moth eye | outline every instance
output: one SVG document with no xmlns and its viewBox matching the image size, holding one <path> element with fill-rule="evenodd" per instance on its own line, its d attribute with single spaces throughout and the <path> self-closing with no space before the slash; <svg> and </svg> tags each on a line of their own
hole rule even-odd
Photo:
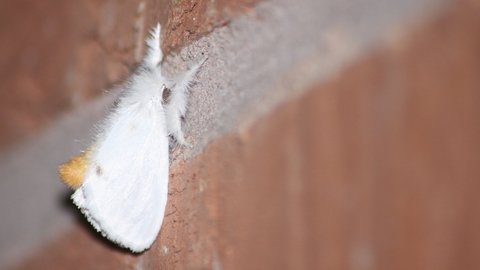
<svg viewBox="0 0 480 270">
<path fill-rule="evenodd" d="M 168 104 L 170 101 L 171 94 L 171 90 L 165 87 L 164 87 L 162 95 L 162 99 L 164 104 Z"/>
</svg>

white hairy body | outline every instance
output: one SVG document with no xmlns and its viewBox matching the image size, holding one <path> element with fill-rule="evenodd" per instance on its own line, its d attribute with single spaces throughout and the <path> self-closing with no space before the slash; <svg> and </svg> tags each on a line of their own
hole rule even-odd
<svg viewBox="0 0 480 270">
<path fill-rule="evenodd" d="M 147 41 L 148 49 L 139 69 L 130 79 L 119 98 L 117 106 L 100 126 L 96 139 L 86 158 L 86 169 L 82 183 L 72 196 L 74 203 L 80 208 L 92 225 L 106 237 L 112 241 L 135 252 L 140 252 L 150 247 L 155 240 L 163 222 L 168 193 L 169 165 L 169 134 L 182 146 L 186 144 L 181 127 L 181 118 L 187 110 L 188 89 L 199 67 L 205 59 L 192 66 L 191 69 L 176 79 L 168 79 L 162 73 L 160 64 L 163 54 L 160 48 L 160 24 L 151 31 L 151 36 Z M 168 103 L 162 97 L 167 88 L 171 91 Z"/>
</svg>

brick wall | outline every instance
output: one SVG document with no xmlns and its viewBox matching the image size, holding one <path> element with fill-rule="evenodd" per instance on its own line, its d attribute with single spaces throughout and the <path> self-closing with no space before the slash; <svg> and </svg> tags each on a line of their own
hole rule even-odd
<svg viewBox="0 0 480 270">
<path fill-rule="evenodd" d="M 55 215 L 72 217 L 60 230 L 27 249 L 30 239 L 10 240 L 18 250 L 14 269 L 380 269 L 474 269 L 479 264 L 480 240 L 479 181 L 480 123 L 480 4 L 476 1 L 406 1 L 388 6 L 361 0 L 356 6 L 314 1 L 277 1 L 228 4 L 221 2 L 214 13 L 208 3 L 179 1 L 187 17 L 178 16 L 172 3 L 146 2 L 144 30 L 158 20 L 168 26 L 194 17 L 212 26 L 169 36 L 165 48 L 177 54 L 166 58 L 172 73 L 185 67 L 184 61 L 199 51 L 207 52 L 209 59 L 192 91 L 192 103 L 185 125 L 189 140 L 195 143 L 194 149 L 177 148 L 173 150 L 167 214 L 159 236 L 150 250 L 136 256 L 104 240 L 65 199 L 69 192 L 57 187 L 63 201 L 52 195 L 41 200 L 66 205 Z M 103 46 L 106 58 L 118 63 L 101 68 L 105 85 L 128 73 L 121 71 L 135 62 L 135 45 L 111 54 Z M 58 139 L 63 146 L 89 134 L 66 125 L 52 125 L 56 140 L 48 144 L 58 160 L 76 154 L 69 146 L 58 150 Z M 135 31 L 127 31 L 128 23 L 113 26 L 102 44 L 118 48 L 123 40 L 136 44 Z M 114 9 L 121 15 L 125 8 L 108 1 L 97 6 L 104 21 L 91 28 L 100 33 Z M 102 116 L 100 111 L 91 117 L 80 117 L 86 109 L 79 108 L 63 122 L 90 124 Z M 15 148 L 5 148 L 3 162 L 15 166 Z M 141 11 L 131 8 L 131 25 L 139 20 Z M 57 185 L 53 169 L 45 184 Z M 5 175 L 14 179 L 17 171 L 4 169 Z M 21 221 L 15 214 L 5 213 L 14 220 Z M 283 26 L 279 33 L 270 25 Z M 32 157 L 31 151 L 16 151 Z M 161 3 L 170 9 L 160 11 Z M 43 195 L 33 193 L 34 201 Z M 34 206 L 25 205 L 25 213 Z M 14 206 L 2 210 L 16 211 Z M 33 137 L 32 148 L 38 143 Z"/>
</svg>

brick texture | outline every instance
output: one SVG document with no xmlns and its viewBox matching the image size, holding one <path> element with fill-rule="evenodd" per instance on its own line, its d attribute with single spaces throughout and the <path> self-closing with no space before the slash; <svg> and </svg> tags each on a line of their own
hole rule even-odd
<svg viewBox="0 0 480 270">
<path fill-rule="evenodd" d="M 222 138 L 210 144 L 203 154 L 173 168 L 166 216 L 160 235 L 151 249 L 140 255 L 131 255 L 98 239 L 96 234 L 81 226 L 49 246 L 17 269 L 52 269 L 64 265 L 71 269 L 230 269 L 475 269 L 480 263 L 480 203 L 479 198 L 480 124 L 480 7 L 475 1 L 464 1 L 454 5 L 430 24 L 414 29 L 400 39 L 390 41 L 387 46 L 365 57 L 328 82 L 317 85 L 303 96 L 288 102 L 240 133 Z"/>
<path fill-rule="evenodd" d="M 187 1 L 155 0 L 145 1 L 68 1 L 54 0 L 36 1 L 21 0 L 17 1 L 4 1 L 0 10 L 0 92 L 3 96 L 0 100 L 0 149 L 38 131 L 48 125 L 61 114 L 83 105 L 101 94 L 113 85 L 122 81 L 143 54 L 144 38 L 149 29 L 145 29 L 144 25 L 153 26 L 159 21 L 164 28 L 163 48 L 166 53 L 177 51 L 182 46 L 201 37 L 220 25 L 224 25 L 237 16 L 251 9 L 258 0 L 212 1 L 203 0 Z"/>
</svg>

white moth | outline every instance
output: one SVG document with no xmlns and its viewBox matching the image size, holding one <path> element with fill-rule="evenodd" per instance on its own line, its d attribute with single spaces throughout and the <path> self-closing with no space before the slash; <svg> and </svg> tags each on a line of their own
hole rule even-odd
<svg viewBox="0 0 480 270">
<path fill-rule="evenodd" d="M 180 144 L 187 145 L 181 127 L 181 118 L 186 112 L 189 87 L 198 69 L 206 58 L 191 67 L 189 71 L 175 79 L 166 78 L 162 73 L 160 63 L 163 56 L 160 46 L 160 25 L 151 30 L 151 37 L 146 40 L 147 52 L 137 72 L 130 78 L 118 100 L 118 105 L 101 124 L 94 144 L 86 151 L 59 167 L 60 178 L 66 183 L 76 189 L 72 197 L 74 202 L 86 216 L 90 223 L 108 239 L 135 252 L 141 252 L 150 247 L 155 240 L 162 225 L 168 194 L 169 164 L 169 134 Z M 164 100 L 165 92 L 170 90 L 170 96 Z"/>
</svg>

